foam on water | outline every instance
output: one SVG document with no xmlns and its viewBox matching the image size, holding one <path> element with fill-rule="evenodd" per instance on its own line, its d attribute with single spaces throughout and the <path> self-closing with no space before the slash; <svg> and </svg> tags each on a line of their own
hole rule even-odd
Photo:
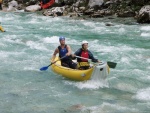
<svg viewBox="0 0 150 113">
<path fill-rule="evenodd" d="M 92 27 L 92 28 L 96 27 L 94 23 L 92 22 L 87 22 L 87 21 L 82 24 L 85 25 L 87 27 Z"/>
<path fill-rule="evenodd" d="M 104 102 L 103 104 L 102 102 L 102 105 L 90 107 L 90 109 L 93 111 L 90 113 L 99 113 L 100 110 L 102 113 L 114 113 L 116 110 L 121 112 L 125 111 L 132 112 L 137 112 L 139 111 L 135 108 L 129 108 L 119 104 L 114 104 L 116 105 Z"/>
<path fill-rule="evenodd" d="M 105 103 L 103 103 L 100 105 L 88 107 L 86 107 L 82 110 L 84 111 L 88 111 L 86 112 L 90 111 L 92 113 L 99 113 L 100 110 L 101 112 L 102 113 L 106 113 L 111 111 L 111 113 L 115 113 L 116 110 L 120 112 L 126 111 L 131 112 L 138 112 L 138 109 L 133 108 L 129 108 L 124 106 L 120 104 L 113 104 L 112 102 L 112 104 L 104 102 Z"/>
<path fill-rule="evenodd" d="M 11 14 L 6 14 L 5 19 L 5 21 L 12 21 L 10 22 L 14 21 L 14 19 L 15 17 L 18 18 L 20 16 L 16 16 L 16 14 L 14 18 L 14 16 L 9 15 Z"/>
<path fill-rule="evenodd" d="M 144 37 L 150 37 L 150 33 L 141 33 L 141 36 Z"/>
<path fill-rule="evenodd" d="M 59 37 L 57 36 L 51 36 L 53 37 L 49 37 L 43 38 L 43 42 L 46 43 L 52 43 L 59 44 Z"/>
<path fill-rule="evenodd" d="M 140 30 L 145 31 L 150 31 L 150 26 L 142 26 L 140 29 Z"/>
<path fill-rule="evenodd" d="M 139 29 L 142 31 L 141 36 L 144 37 L 150 37 L 150 32 L 149 34 L 150 30 L 150 26 L 143 26 Z"/>
<path fill-rule="evenodd" d="M 58 17 L 54 18 L 50 17 L 45 17 L 37 14 L 29 13 L 0 13 L 1 16 L 0 20 L 7 32 L 3 33 L 0 33 L 1 42 L 0 43 L 0 58 L 1 64 L 0 69 L 1 77 L 0 75 L 1 101 L 0 112 L 8 111 L 17 113 L 24 112 L 51 112 L 60 113 L 66 107 L 77 104 L 82 104 L 86 106 L 82 110 L 86 112 L 99 113 L 99 111 L 104 112 L 109 112 L 113 113 L 120 112 L 142 112 L 146 109 L 149 110 L 147 107 L 150 100 L 149 93 L 150 95 L 149 80 L 150 80 L 149 73 L 150 68 L 149 63 L 150 63 L 149 46 L 149 38 L 148 38 L 150 29 L 149 26 L 141 25 L 128 25 L 112 22 L 113 26 L 106 26 L 105 24 L 109 22 L 101 21 L 98 22 L 90 20 L 76 20 L 65 17 Z M 59 36 L 66 36 L 66 43 L 70 45 L 74 51 L 81 47 L 82 40 L 87 40 L 89 43 L 89 50 L 91 50 L 94 56 L 100 60 L 113 61 L 117 63 L 117 67 L 114 69 L 110 69 L 110 74 L 107 79 L 103 81 L 91 80 L 80 82 L 71 81 L 63 78 L 49 70 L 42 72 L 38 70 L 42 67 L 50 64 L 50 59 L 55 49 L 59 44 Z M 7 109 L 12 107 L 13 104 L 13 109 Z"/>
<path fill-rule="evenodd" d="M 32 49 L 43 50 L 48 51 L 48 49 L 43 46 L 45 45 L 32 41 L 27 41 L 26 44 L 28 46 Z"/>
<path fill-rule="evenodd" d="M 7 43 L 18 44 L 24 45 L 24 42 L 23 44 L 22 39 L 18 39 L 18 36 L 16 35 L 8 35 L 4 36 L 2 40 Z"/>
<path fill-rule="evenodd" d="M 41 23 L 37 21 L 37 18 L 31 18 L 31 20 L 27 22 L 29 23 L 27 24 L 37 24 Z"/>
<path fill-rule="evenodd" d="M 126 32 L 125 28 L 121 27 L 123 28 L 121 28 L 118 30 L 119 34 L 125 34 Z"/>
<path fill-rule="evenodd" d="M 8 52 L 2 51 L 0 51 L 0 56 L 1 60 L 3 58 L 6 58 L 4 59 L 8 58 L 9 55 Z"/>
<path fill-rule="evenodd" d="M 108 87 L 108 83 L 107 80 L 87 80 L 89 81 L 81 82 L 77 82 L 65 81 L 65 84 L 70 85 L 72 85 L 80 89 L 88 89 L 93 90 L 101 88 Z"/>
<path fill-rule="evenodd" d="M 146 101 L 150 101 L 150 88 L 145 88 L 147 89 L 140 89 L 134 97 L 140 100 Z"/>
</svg>

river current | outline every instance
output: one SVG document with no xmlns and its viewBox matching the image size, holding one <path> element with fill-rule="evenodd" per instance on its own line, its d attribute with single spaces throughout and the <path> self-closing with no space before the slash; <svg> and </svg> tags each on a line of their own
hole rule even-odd
<svg viewBox="0 0 150 113">
<path fill-rule="evenodd" d="M 137 24 L 133 18 L 116 18 L 112 19 L 107 17 L 98 19 L 74 19 L 67 17 L 49 17 L 43 16 L 39 13 L 30 13 L 18 12 L 10 13 L 0 12 L 0 20 L 1 24 L 6 31 L 5 33 L 0 32 L 0 106 L 0 113 L 149 113 L 150 109 L 150 26 L 147 24 Z M 50 58 L 51 58 L 55 48 L 59 45 L 59 36 L 66 36 L 66 43 L 71 46 L 73 52 L 80 48 L 82 40 L 87 40 L 89 43 L 89 48 L 95 57 L 103 61 L 110 61 L 118 63 L 115 69 L 110 69 L 110 73 L 105 83 L 92 80 L 80 82 L 69 80 L 56 74 L 49 69 L 41 72 L 39 69 L 50 64 Z M 111 26 L 106 26 L 106 24 L 111 24 Z"/>
</svg>

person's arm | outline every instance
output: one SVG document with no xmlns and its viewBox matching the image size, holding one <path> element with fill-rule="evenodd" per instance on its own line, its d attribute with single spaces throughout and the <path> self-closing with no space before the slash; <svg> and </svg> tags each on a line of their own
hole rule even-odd
<svg viewBox="0 0 150 113">
<path fill-rule="evenodd" d="M 88 50 L 89 55 L 89 59 L 92 59 L 92 62 L 101 62 L 99 60 L 94 57 L 92 53 Z"/>
<path fill-rule="evenodd" d="M 81 51 L 82 51 L 80 47 L 73 55 L 72 53 L 72 59 L 77 59 L 75 58 L 79 59 L 81 59 L 76 57 L 76 56 L 80 56 L 81 55 Z"/>
<path fill-rule="evenodd" d="M 77 56 L 79 56 L 79 54 L 81 51 L 79 48 L 73 55 L 72 53 L 72 57 L 75 58 Z"/>
<path fill-rule="evenodd" d="M 71 55 L 71 51 L 72 51 L 70 46 L 68 44 L 67 47 L 68 53 L 67 51 L 66 56 L 70 56 Z"/>
<path fill-rule="evenodd" d="M 55 60 L 56 56 L 59 51 L 58 48 L 56 48 L 53 54 L 52 61 L 53 62 Z"/>
</svg>

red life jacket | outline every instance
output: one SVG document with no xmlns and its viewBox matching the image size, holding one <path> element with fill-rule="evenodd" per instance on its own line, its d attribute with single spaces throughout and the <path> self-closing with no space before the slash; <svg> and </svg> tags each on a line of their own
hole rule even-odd
<svg viewBox="0 0 150 113">
<path fill-rule="evenodd" d="M 81 57 L 88 58 L 89 58 L 89 56 L 88 51 L 82 51 L 81 56 Z M 89 61 L 85 59 L 81 59 L 82 62 L 87 62 Z"/>
</svg>

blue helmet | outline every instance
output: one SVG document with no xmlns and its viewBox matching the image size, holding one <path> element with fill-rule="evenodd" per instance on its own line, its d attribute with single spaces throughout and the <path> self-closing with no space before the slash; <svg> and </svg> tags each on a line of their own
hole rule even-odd
<svg viewBox="0 0 150 113">
<path fill-rule="evenodd" d="M 65 37 L 61 36 L 59 37 L 59 41 L 64 40 L 65 40 Z"/>
</svg>

